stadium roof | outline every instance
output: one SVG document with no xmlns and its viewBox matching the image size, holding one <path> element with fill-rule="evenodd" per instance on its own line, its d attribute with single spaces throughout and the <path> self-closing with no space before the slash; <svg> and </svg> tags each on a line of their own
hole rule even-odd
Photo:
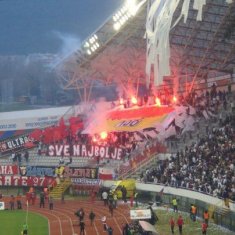
<svg viewBox="0 0 235 235">
<path fill-rule="evenodd" d="M 136 15 L 129 15 L 128 20 L 122 25 L 117 28 L 115 25 L 115 17 L 122 13 L 122 8 L 118 10 L 116 15 L 112 16 L 93 34 L 84 43 L 82 48 L 61 61 L 56 70 L 60 78 L 60 82 L 65 89 L 77 89 L 91 86 L 93 84 L 99 85 L 99 81 L 104 84 L 119 83 L 125 88 L 129 85 L 140 83 L 146 83 L 145 67 L 146 65 L 146 20 L 149 7 L 153 1 L 139 0 L 140 5 Z M 208 77 L 211 73 L 220 74 L 233 74 L 235 66 L 235 1 L 231 0 L 207 0 L 202 9 L 202 20 L 197 21 L 197 16 L 198 12 L 193 8 L 193 1 L 190 1 L 188 15 L 185 23 L 182 18 L 170 31 L 170 63 L 171 75 L 164 79 L 171 84 L 172 78 L 177 77 L 181 79 L 187 78 L 187 81 L 198 80 Z M 178 18 L 182 10 L 182 6 L 185 0 L 179 0 L 179 4 L 174 12 L 172 23 Z M 94 48 L 90 47 L 93 42 Z"/>
</svg>

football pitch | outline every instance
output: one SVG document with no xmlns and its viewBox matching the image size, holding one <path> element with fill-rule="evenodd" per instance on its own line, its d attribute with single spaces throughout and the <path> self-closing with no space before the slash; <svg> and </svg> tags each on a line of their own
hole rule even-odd
<svg viewBox="0 0 235 235">
<path fill-rule="evenodd" d="M 12 210 L 14 211 L 6 210 L 2 210 L 4 211 L 0 211 L 0 222 L 1 226 L 0 231 L 1 229 L 0 234 L 13 235 L 21 235 L 22 227 L 26 220 L 26 211 L 22 210 Z M 37 214 L 36 214 L 29 212 L 28 215 L 28 234 L 31 235 L 31 234 L 36 235 L 48 235 L 48 224 L 47 219 Z"/>
<path fill-rule="evenodd" d="M 172 216 L 176 222 L 178 217 L 181 214 L 184 220 L 183 231 L 183 235 L 201 235 L 202 233 L 201 226 L 202 220 L 198 218 L 197 218 L 196 222 L 194 222 L 189 218 L 189 214 L 183 212 L 175 213 L 171 210 L 167 211 L 168 210 L 158 209 L 154 211 L 156 212 L 159 219 L 156 225 L 157 231 L 158 231 L 160 235 L 171 235 L 171 232 L 169 222 L 169 221 L 171 217 Z M 221 227 L 217 225 L 212 222 L 209 222 L 209 226 L 207 232 L 208 235 L 234 235 L 235 233 L 235 232 L 230 231 Z M 177 225 L 175 225 L 175 233 L 173 234 L 177 235 L 179 234 Z"/>
</svg>

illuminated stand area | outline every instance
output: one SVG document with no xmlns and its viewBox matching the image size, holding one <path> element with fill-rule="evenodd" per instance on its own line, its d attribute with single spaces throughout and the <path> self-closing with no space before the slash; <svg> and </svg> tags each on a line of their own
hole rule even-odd
<svg viewBox="0 0 235 235">
<path fill-rule="evenodd" d="M 136 1 L 138 0 L 127 0 L 123 7 L 115 13 L 112 17 L 113 29 L 118 32 L 126 23 L 129 19 L 134 18 L 138 11 L 146 2 L 146 0 Z M 83 49 L 85 49 L 87 55 L 92 55 L 100 46 L 100 42 L 98 37 L 97 34 L 94 34 L 86 40 L 85 41 L 83 44 Z M 105 41 L 107 40 L 103 40 L 102 44 L 105 44 Z"/>
</svg>

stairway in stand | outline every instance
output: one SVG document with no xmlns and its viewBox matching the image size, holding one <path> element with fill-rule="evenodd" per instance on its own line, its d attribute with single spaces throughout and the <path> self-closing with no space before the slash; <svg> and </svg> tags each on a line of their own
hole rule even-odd
<svg viewBox="0 0 235 235">
<path fill-rule="evenodd" d="M 61 179 L 60 183 L 56 183 L 58 184 L 49 192 L 49 195 L 53 197 L 54 198 L 61 198 L 62 193 L 64 193 L 69 187 L 70 185 L 71 187 L 72 182 L 71 184 L 71 180 L 70 178 L 66 178 L 62 180 Z"/>
</svg>

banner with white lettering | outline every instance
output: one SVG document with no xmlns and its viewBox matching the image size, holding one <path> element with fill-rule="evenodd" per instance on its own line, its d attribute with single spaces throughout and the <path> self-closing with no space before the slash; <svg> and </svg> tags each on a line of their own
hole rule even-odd
<svg viewBox="0 0 235 235">
<path fill-rule="evenodd" d="M 26 144 L 32 141 L 29 137 L 28 135 L 24 135 L 24 136 L 17 137 L 13 139 L 8 140 L 1 142 L 0 143 L 0 152 L 5 153 L 9 152 L 13 150 L 15 151 L 24 148 L 25 144 Z"/>
<path fill-rule="evenodd" d="M 35 166 L 20 166 L 19 169 L 20 175 L 23 176 L 37 176 L 42 177 L 47 176 L 54 177 L 55 175 L 55 167 L 51 167 Z"/>
<path fill-rule="evenodd" d="M 0 175 L 18 175 L 19 173 L 18 166 L 14 165 L 1 165 L 0 168 Z"/>
<path fill-rule="evenodd" d="M 19 186 L 32 187 L 30 186 L 37 187 L 48 187 L 54 180 L 54 178 L 50 177 L 35 177 L 19 176 L 17 175 L 13 176 L 9 176 L 1 175 L 0 178 L 0 186 Z"/>
<path fill-rule="evenodd" d="M 124 152 L 125 151 L 121 148 L 109 146 L 107 146 L 85 145 L 78 144 L 76 145 L 49 145 L 48 150 L 48 155 L 51 156 L 75 156 L 86 157 L 90 158 L 97 157 L 109 159 L 121 160 L 123 156 Z"/>
<path fill-rule="evenodd" d="M 98 177 L 98 168 L 83 168 L 73 167 L 63 166 L 55 167 L 35 166 L 21 166 L 20 165 L 19 170 L 21 176 L 36 176 L 43 177 L 45 176 L 54 177 L 57 175 L 63 175 L 64 177 L 68 177 L 73 178 L 71 177 L 82 178 L 97 179 Z M 11 173 L 10 169 L 7 168 L 2 170 L 3 173 L 7 172 Z"/>
<path fill-rule="evenodd" d="M 84 168 L 68 167 L 64 167 L 64 177 L 68 177 L 72 178 L 74 177 L 79 178 L 96 179 L 98 178 L 98 168 Z"/>
<path fill-rule="evenodd" d="M 95 179 L 79 178 L 72 178 L 71 181 L 73 184 L 78 185 L 87 185 L 96 186 L 100 186 L 102 182 L 103 181 L 99 179 Z"/>
</svg>

